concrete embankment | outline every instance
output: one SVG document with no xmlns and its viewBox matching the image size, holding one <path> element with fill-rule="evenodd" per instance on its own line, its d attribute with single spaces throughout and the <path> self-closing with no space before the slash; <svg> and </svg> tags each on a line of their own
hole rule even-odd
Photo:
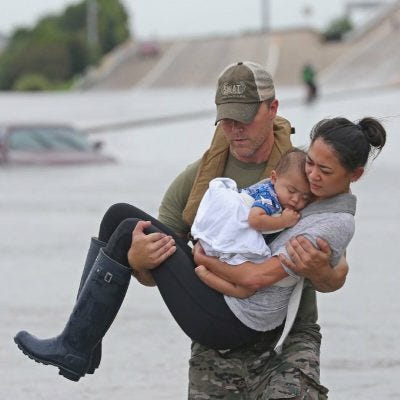
<svg viewBox="0 0 400 400">
<path fill-rule="evenodd" d="M 116 51 L 107 56 L 102 65 L 96 70 L 91 71 L 81 82 L 80 87 L 86 90 L 100 90 L 138 88 L 197 87 L 214 86 L 218 75 L 225 66 L 240 60 L 251 60 L 266 65 L 274 77 L 277 85 L 282 86 L 291 86 L 301 84 L 300 70 L 306 62 L 311 62 L 318 70 L 322 70 L 328 65 L 347 47 L 346 43 L 323 44 L 318 33 L 309 29 L 295 29 L 269 33 L 250 33 L 236 36 L 210 37 L 159 42 L 160 50 L 159 54 L 151 57 L 145 57 L 140 52 L 140 44 L 132 42 L 127 43 Z"/>
<path fill-rule="evenodd" d="M 252 60 L 266 65 L 274 77 L 277 87 L 293 87 L 301 84 L 300 71 L 305 63 L 312 63 L 318 72 L 318 81 L 325 88 L 353 89 L 369 86 L 386 86 L 400 83 L 400 33 L 400 0 L 387 6 L 366 25 L 359 28 L 344 41 L 331 43 L 322 42 L 319 33 L 311 29 L 301 28 L 266 33 L 254 32 L 228 36 L 215 36 L 187 39 L 165 40 L 158 42 L 159 52 L 152 56 L 144 56 L 140 50 L 141 43 L 132 41 L 128 42 L 107 56 L 99 67 L 83 78 L 78 87 L 84 90 L 120 90 L 136 88 L 146 89 L 180 87 L 213 87 L 220 72 L 227 64 L 242 60 Z"/>
</svg>

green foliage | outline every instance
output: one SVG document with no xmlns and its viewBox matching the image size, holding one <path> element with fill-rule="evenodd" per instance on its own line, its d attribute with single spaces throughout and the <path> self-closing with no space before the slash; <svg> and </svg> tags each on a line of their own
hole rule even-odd
<svg viewBox="0 0 400 400">
<path fill-rule="evenodd" d="M 46 77 L 40 74 L 34 73 L 30 73 L 21 76 L 17 79 L 13 87 L 13 90 L 20 91 L 42 91 L 49 90 L 51 86 L 50 82 L 46 78 Z"/>
<path fill-rule="evenodd" d="M 125 42 L 129 37 L 128 16 L 123 7 L 120 6 L 119 2 L 106 0 L 98 0 L 99 10 L 99 34 L 100 50 L 101 54 L 107 53 L 119 44 Z"/>
<path fill-rule="evenodd" d="M 18 29 L 12 34 L 7 47 L 0 57 L 0 90 L 45 90 L 51 86 L 50 82 L 70 82 L 76 76 L 83 73 L 90 63 L 94 63 L 102 56 L 129 38 L 128 16 L 120 0 L 97 0 L 98 10 L 97 20 L 98 44 L 94 49 L 88 47 L 86 23 L 87 19 L 87 4 L 85 0 L 76 4 L 68 6 L 61 15 L 48 15 L 41 19 L 32 29 L 22 28 Z M 28 89 L 33 86 L 37 89 Z"/>
<path fill-rule="evenodd" d="M 86 30 L 86 14 L 87 10 L 86 2 L 82 2 L 76 5 L 72 5 L 67 7 L 60 22 L 60 26 L 62 30 L 73 33 L 73 32 Z"/>
<path fill-rule="evenodd" d="M 323 33 L 324 40 L 329 41 L 338 41 L 342 40 L 344 35 L 353 29 L 353 25 L 349 17 L 345 16 L 336 19 L 331 22 L 328 27 Z"/>
</svg>

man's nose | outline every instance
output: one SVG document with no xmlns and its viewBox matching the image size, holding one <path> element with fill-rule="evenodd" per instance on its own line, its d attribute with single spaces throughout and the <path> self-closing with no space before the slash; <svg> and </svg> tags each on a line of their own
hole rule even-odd
<svg viewBox="0 0 400 400">
<path fill-rule="evenodd" d="M 243 124 L 238 121 L 234 120 L 232 120 L 232 127 L 231 125 L 232 132 L 242 132 L 244 128 L 243 129 Z"/>
</svg>

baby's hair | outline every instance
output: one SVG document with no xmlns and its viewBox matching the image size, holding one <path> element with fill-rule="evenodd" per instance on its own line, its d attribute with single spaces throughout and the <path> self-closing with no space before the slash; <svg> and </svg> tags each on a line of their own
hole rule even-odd
<svg viewBox="0 0 400 400">
<path fill-rule="evenodd" d="M 381 123 L 373 117 L 366 117 L 362 119 L 357 123 L 354 123 L 345 118 L 337 117 L 338 118 L 325 119 L 317 123 L 312 130 L 310 135 L 311 141 L 311 146 L 319 137 L 334 149 L 343 167 L 349 171 L 354 171 L 356 168 L 365 166 L 370 156 L 376 158 L 384 146 L 386 141 L 386 132 Z"/>
<path fill-rule="evenodd" d="M 284 153 L 277 165 L 275 169 L 277 175 L 281 175 L 287 173 L 289 170 L 294 169 L 302 174 L 307 181 L 307 177 L 305 171 L 305 167 L 307 154 L 304 150 L 294 147 L 285 153 Z"/>
</svg>

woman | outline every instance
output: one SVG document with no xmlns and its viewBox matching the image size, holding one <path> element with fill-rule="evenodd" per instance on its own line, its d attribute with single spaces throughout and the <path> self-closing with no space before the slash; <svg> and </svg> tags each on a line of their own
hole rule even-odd
<svg viewBox="0 0 400 400">
<path fill-rule="evenodd" d="M 283 232 L 271 245 L 274 257 L 261 264 L 244 263 L 234 268 L 219 261 L 204 255 L 199 248 L 195 248 L 195 262 L 204 265 L 196 270 L 203 282 L 197 278 L 190 247 L 156 220 L 130 205 L 118 205 L 111 207 L 102 220 L 98 239 L 93 239 L 86 262 L 77 301 L 64 331 L 55 338 L 41 340 L 24 331 L 17 334 L 15 341 L 24 353 L 39 362 L 58 366 L 61 374 L 71 380 L 78 380 L 86 373 L 92 373 L 99 363 L 101 340 L 112 322 L 122 302 L 129 283 L 131 270 L 140 281 L 149 285 L 155 282 L 172 314 L 185 333 L 192 339 L 211 348 L 218 349 L 234 348 L 258 340 L 260 334 L 273 345 L 281 329 L 286 310 L 277 313 L 273 328 L 266 336 L 258 326 L 251 326 L 262 313 L 250 309 L 250 323 L 241 321 L 253 296 L 258 296 L 268 287 L 288 276 L 299 278 L 287 267 L 282 267 L 281 260 L 286 253 L 284 244 L 294 235 L 302 234 L 316 241 L 317 237 L 326 235 L 334 239 L 333 266 L 344 251 L 351 238 L 354 223 L 352 215 L 355 210 L 355 198 L 349 192 L 351 182 L 358 180 L 370 155 L 384 146 L 386 135 L 381 123 L 371 118 L 364 118 L 356 125 L 343 118 L 321 121 L 313 130 L 307 160 L 306 171 L 313 193 L 317 198 L 298 225 Z M 164 238 L 163 246 L 155 249 L 153 261 L 141 259 L 135 249 L 140 248 L 143 228 L 148 232 L 160 231 Z M 208 285 L 217 289 L 221 278 L 238 285 L 254 289 L 264 288 L 247 299 L 233 299 L 212 289 Z M 284 287 L 281 304 L 288 301 L 291 291 Z M 315 222 L 316 217 L 321 228 Z M 167 261 L 160 264 L 168 256 Z"/>
</svg>

